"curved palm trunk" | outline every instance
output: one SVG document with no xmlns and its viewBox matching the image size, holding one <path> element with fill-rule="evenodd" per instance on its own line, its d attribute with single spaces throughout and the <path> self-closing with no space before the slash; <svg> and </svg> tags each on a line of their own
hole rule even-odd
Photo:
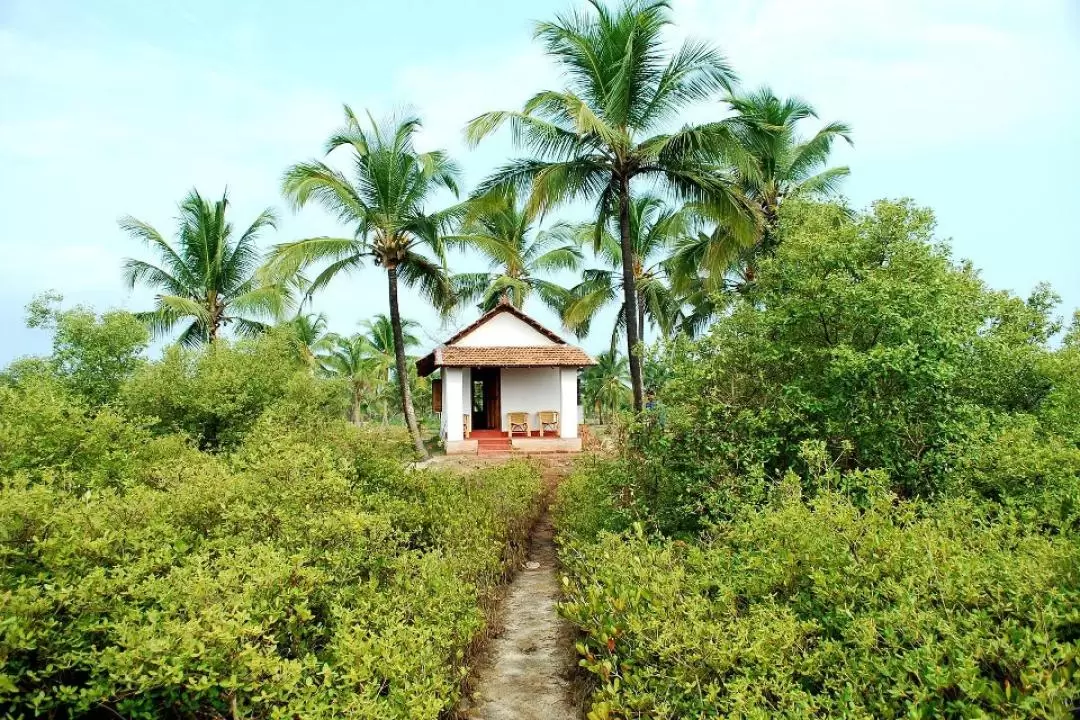
<svg viewBox="0 0 1080 720">
<path fill-rule="evenodd" d="M 631 233 L 629 207 L 630 203 L 629 180 L 624 176 L 618 179 L 620 244 L 622 257 L 624 306 L 630 376 L 633 395 L 633 403 L 635 414 L 642 410 L 643 400 L 642 381 L 640 359 L 636 352 L 636 347 L 640 339 L 638 320 L 638 302 L 634 272 L 634 260 Z"/>
<path fill-rule="evenodd" d="M 389 296 L 390 316 L 393 333 L 396 370 L 403 412 L 409 432 L 412 437 L 417 454 L 422 459 L 427 459 L 429 456 L 420 433 L 414 410 L 408 379 L 403 333 L 399 308 L 398 289 L 398 274 L 395 266 L 388 266 L 387 270 L 389 285 Z"/>
</svg>

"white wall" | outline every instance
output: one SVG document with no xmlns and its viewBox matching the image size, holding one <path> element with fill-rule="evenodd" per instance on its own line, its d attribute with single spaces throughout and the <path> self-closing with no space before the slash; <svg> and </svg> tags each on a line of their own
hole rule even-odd
<svg viewBox="0 0 1080 720">
<path fill-rule="evenodd" d="M 578 429 L 577 377 L 578 373 L 577 368 L 560 368 L 560 396 L 561 400 L 560 419 L 560 438 L 576 438 Z"/>
<path fill-rule="evenodd" d="M 453 344 L 468 347 L 492 347 L 507 346 L 522 347 L 555 345 L 553 341 L 519 318 L 507 312 L 501 312 Z"/>
<path fill-rule="evenodd" d="M 467 414 L 471 415 L 472 409 L 472 391 L 471 368 L 457 368 L 462 375 L 461 398 L 461 414 Z"/>
<path fill-rule="evenodd" d="M 442 384 L 443 400 L 442 409 L 444 438 L 448 442 L 464 440 L 462 423 L 463 409 L 463 373 L 461 368 L 442 368 Z"/>
<path fill-rule="evenodd" d="M 507 417 L 508 412 L 527 412 L 530 416 L 530 427 L 535 430 L 540 429 L 536 415 L 540 411 L 552 410 L 562 412 L 561 397 L 560 368 L 502 368 L 501 373 L 501 426 L 503 431 L 508 430 Z"/>
</svg>

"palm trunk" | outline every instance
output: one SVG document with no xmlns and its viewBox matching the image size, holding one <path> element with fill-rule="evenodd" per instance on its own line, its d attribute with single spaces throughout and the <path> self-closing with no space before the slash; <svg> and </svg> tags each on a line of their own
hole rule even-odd
<svg viewBox="0 0 1080 720">
<path fill-rule="evenodd" d="M 398 296 L 398 275 L 396 266 L 387 266 L 389 286 L 389 296 L 390 316 L 393 333 L 396 369 L 403 413 L 418 456 L 426 460 L 429 456 L 420 433 L 414 410 L 408 379 L 405 351 Z"/>
<path fill-rule="evenodd" d="M 638 323 L 638 308 L 634 266 L 633 248 L 631 243 L 629 178 L 623 176 L 618 179 L 619 217 L 620 241 L 622 260 L 624 300 L 629 367 L 635 413 L 640 413 L 643 405 L 642 381 L 640 359 L 637 353 L 637 346 L 640 339 Z"/>
<path fill-rule="evenodd" d="M 639 332 L 639 336 L 644 342 L 645 330 L 645 308 L 644 301 L 639 297 L 638 316 Z"/>
<path fill-rule="evenodd" d="M 354 386 L 353 394 L 350 406 L 350 421 L 356 426 L 361 426 L 361 416 L 362 392 L 359 387 Z"/>
<path fill-rule="evenodd" d="M 216 343 L 219 335 L 222 317 L 222 313 L 218 305 L 217 292 L 211 291 L 208 295 L 207 300 L 207 304 L 210 311 L 210 323 L 207 329 L 207 339 L 210 344 Z"/>
</svg>

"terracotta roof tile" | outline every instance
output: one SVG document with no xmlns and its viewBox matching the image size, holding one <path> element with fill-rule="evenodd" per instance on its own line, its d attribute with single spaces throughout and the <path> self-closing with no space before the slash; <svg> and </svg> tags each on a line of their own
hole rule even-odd
<svg viewBox="0 0 1080 720">
<path fill-rule="evenodd" d="M 561 337 L 510 304 L 500 304 L 457 333 L 432 352 L 416 361 L 416 366 L 420 376 L 430 375 L 438 367 L 583 367 L 597 364 L 594 360 L 580 348 L 567 344 Z M 494 347 L 464 347 L 453 344 L 498 314 L 504 312 L 511 313 L 553 341 L 556 345 L 529 347 L 504 346 Z"/>
<path fill-rule="evenodd" d="M 434 365 L 446 367 L 537 367 L 544 366 L 567 367 L 582 367 L 596 364 L 592 358 L 582 350 L 574 346 L 564 344 L 547 346 L 529 347 L 508 346 L 504 347 L 479 347 L 445 346 L 435 350 Z"/>
</svg>

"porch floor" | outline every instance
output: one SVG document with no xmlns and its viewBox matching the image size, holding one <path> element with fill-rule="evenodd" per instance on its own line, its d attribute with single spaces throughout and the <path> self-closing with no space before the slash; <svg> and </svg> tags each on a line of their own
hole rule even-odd
<svg viewBox="0 0 1080 720">
<path fill-rule="evenodd" d="M 508 453 L 514 450 L 507 432 L 499 430 L 473 430 L 470 435 L 470 439 L 477 441 L 477 454 L 502 453 Z M 561 440 L 558 434 L 553 432 L 546 433 L 542 439 L 537 431 L 533 431 L 530 439 L 536 441 L 557 441 Z M 513 439 L 524 439 L 526 436 L 516 432 Z"/>
</svg>

